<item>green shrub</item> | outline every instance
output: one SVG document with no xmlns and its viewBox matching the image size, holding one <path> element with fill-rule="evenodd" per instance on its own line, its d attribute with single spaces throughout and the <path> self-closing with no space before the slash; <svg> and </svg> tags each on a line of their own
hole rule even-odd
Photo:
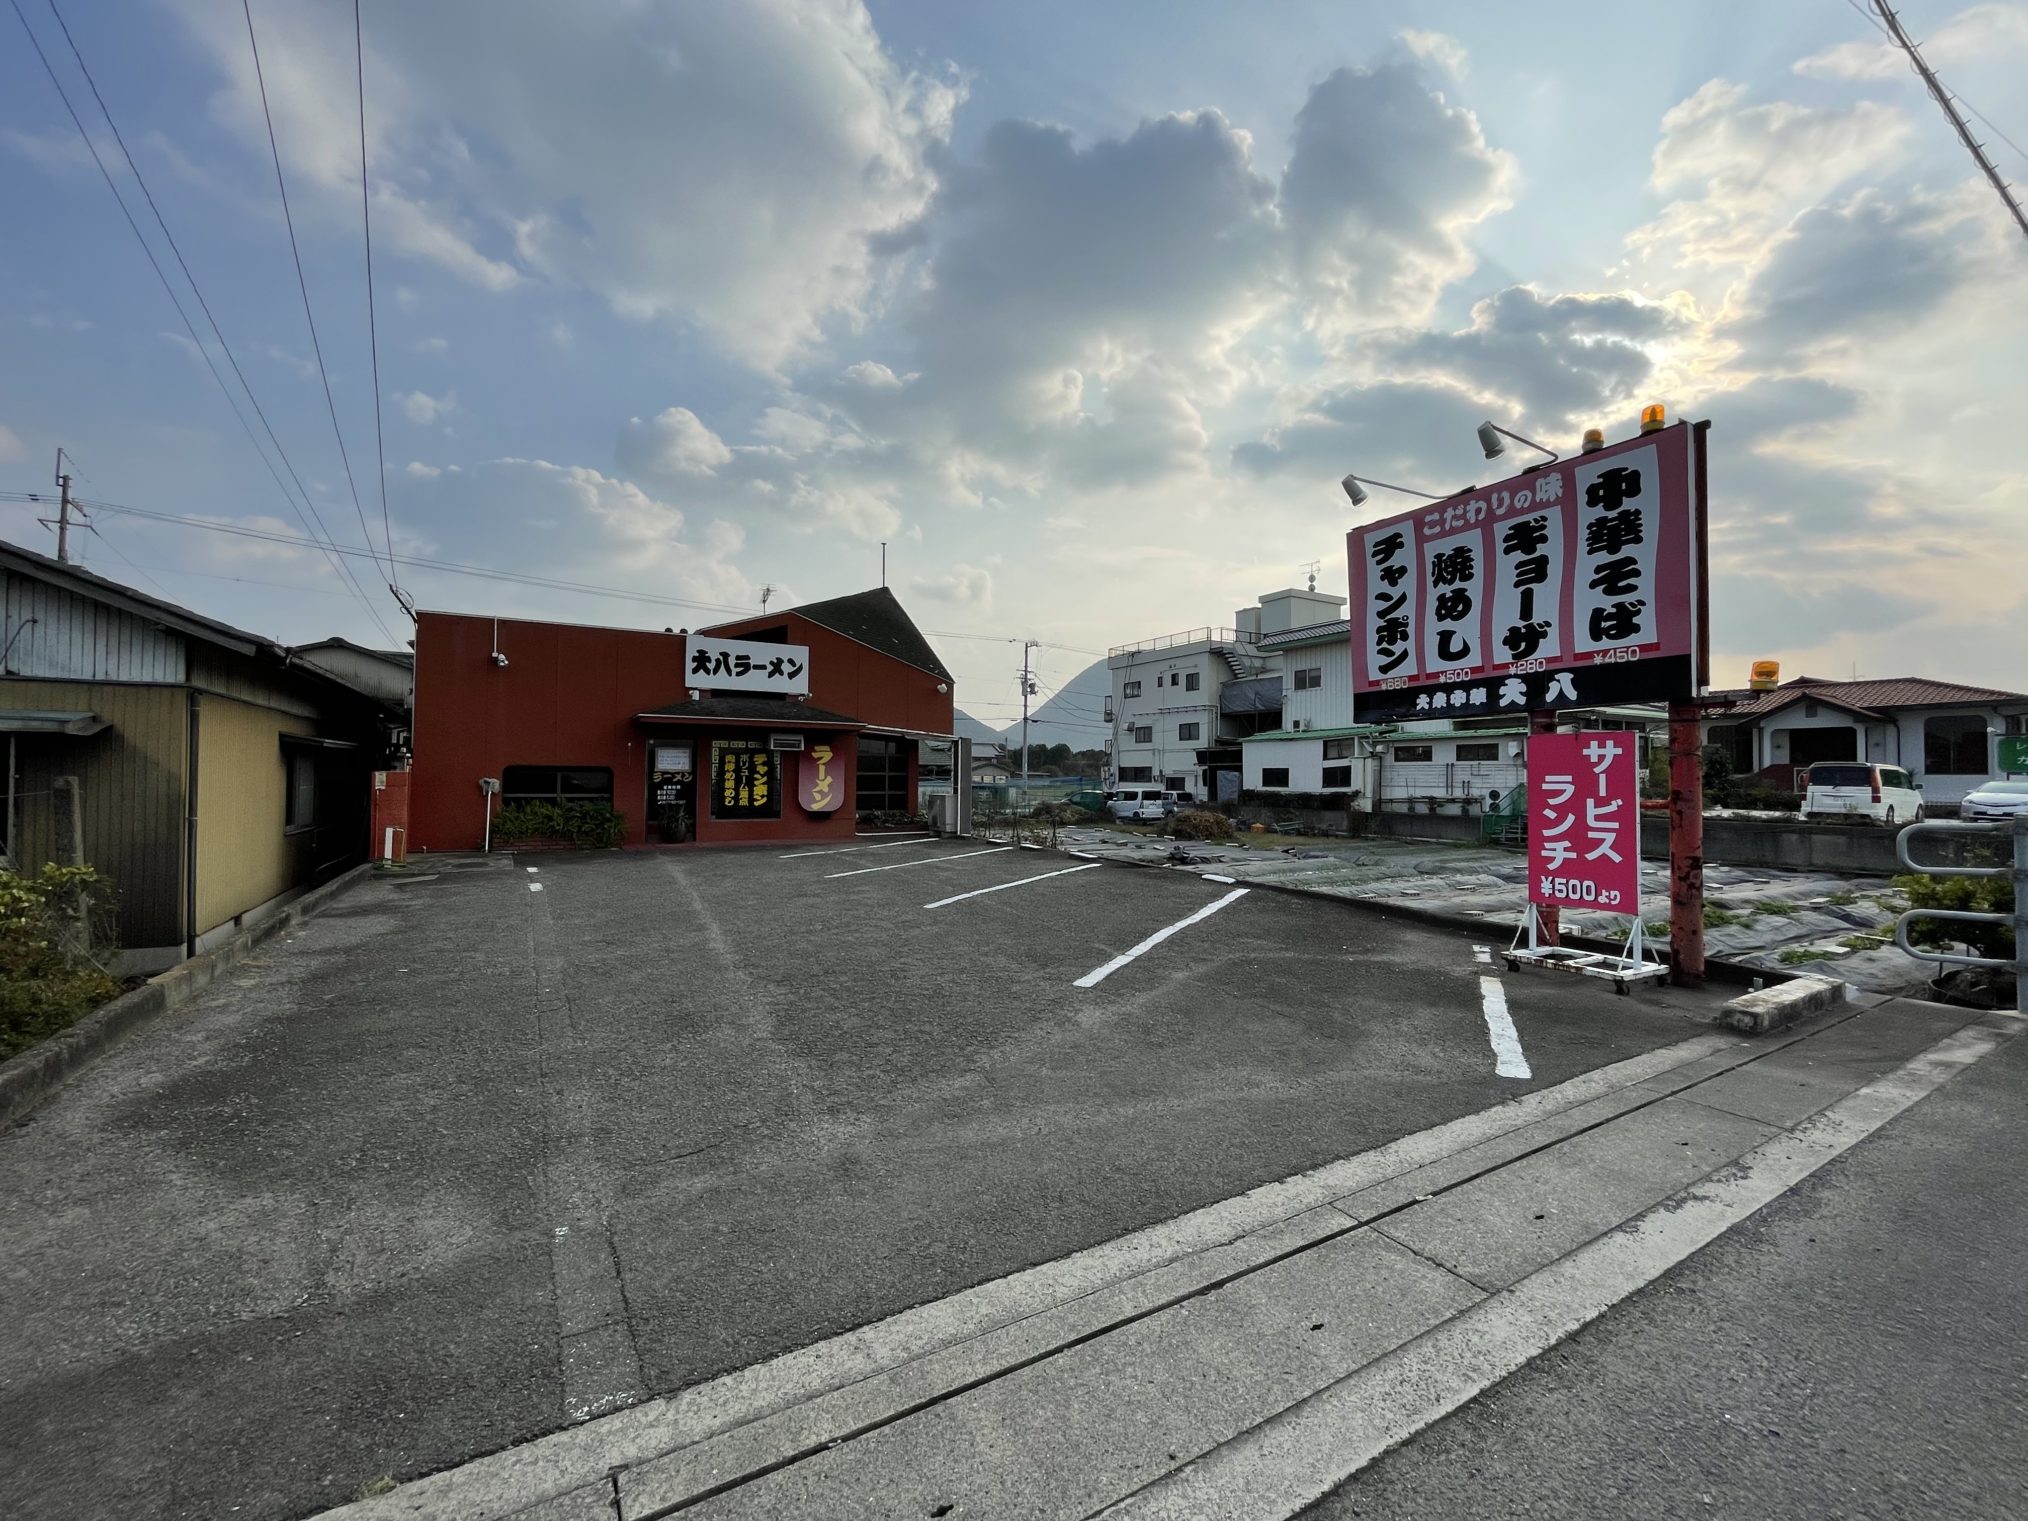
<svg viewBox="0 0 2028 1521">
<path fill-rule="evenodd" d="M 59 1032 L 120 991 L 119 982 L 90 959 L 91 922 L 95 915 L 88 905 L 99 879 L 91 868 L 47 865 L 34 877 L 0 869 L 0 1058 L 8 1057 Z"/>
<path fill-rule="evenodd" d="M 1233 832 L 1232 823 L 1221 814 L 1204 811 L 1178 812 L 1169 821 L 1169 833 L 1178 840 L 1208 841 L 1229 839 Z"/>
<path fill-rule="evenodd" d="M 588 801 L 563 802 L 527 801 L 508 805 L 500 809 L 492 825 L 492 839 L 507 845 L 533 840 L 562 841 L 584 848 L 615 849 L 624 838 L 625 816 L 607 804 Z"/>
<path fill-rule="evenodd" d="M 2015 899 L 2011 877 L 1978 878 L 1932 876 L 1925 874 L 1895 876 L 1894 883 L 1906 892 L 1911 909 L 1933 909 L 2013 915 Z M 1944 947 L 1957 942 L 1968 946 L 1972 955 L 2010 961 L 2015 955 L 2013 930 L 2006 924 L 1985 924 L 1946 920 L 1919 919 L 1910 924 L 1909 941 L 1918 946 Z"/>
</svg>

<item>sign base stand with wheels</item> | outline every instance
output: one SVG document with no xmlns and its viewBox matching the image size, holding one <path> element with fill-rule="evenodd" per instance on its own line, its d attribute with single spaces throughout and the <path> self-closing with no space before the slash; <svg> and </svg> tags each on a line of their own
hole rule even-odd
<svg viewBox="0 0 2028 1521">
<path fill-rule="evenodd" d="M 1510 970 L 1519 970 L 1523 964 L 1613 981 L 1617 992 L 1625 996 L 1637 982 L 1662 979 L 1668 975 L 1668 967 L 1658 960 L 1649 960 L 1641 918 L 1634 916 L 1622 953 L 1584 951 L 1540 944 L 1537 905 L 1528 903 L 1524 917 L 1503 957 Z"/>
</svg>

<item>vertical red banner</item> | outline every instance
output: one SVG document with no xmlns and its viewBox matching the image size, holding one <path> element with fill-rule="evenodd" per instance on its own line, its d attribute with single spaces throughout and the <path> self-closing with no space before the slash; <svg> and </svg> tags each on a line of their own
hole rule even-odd
<svg viewBox="0 0 2028 1521">
<path fill-rule="evenodd" d="M 1631 917 L 1639 914 L 1639 824 L 1637 736 L 1630 732 L 1600 732 L 1530 735 L 1527 754 L 1528 786 L 1529 899 L 1538 905 L 1592 909 Z"/>
</svg>

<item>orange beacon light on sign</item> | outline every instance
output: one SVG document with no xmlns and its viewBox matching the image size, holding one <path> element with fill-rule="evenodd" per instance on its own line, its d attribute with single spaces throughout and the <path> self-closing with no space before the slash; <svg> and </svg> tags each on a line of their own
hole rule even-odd
<svg viewBox="0 0 2028 1521">
<path fill-rule="evenodd" d="M 1750 689 L 1756 691 L 1772 690 L 1778 685 L 1780 667 L 1777 661 L 1766 660 L 1754 662 L 1751 667 Z"/>
</svg>

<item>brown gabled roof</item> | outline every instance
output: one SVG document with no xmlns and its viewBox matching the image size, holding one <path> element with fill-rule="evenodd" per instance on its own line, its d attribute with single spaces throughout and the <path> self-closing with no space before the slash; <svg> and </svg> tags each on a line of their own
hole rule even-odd
<svg viewBox="0 0 2028 1521">
<path fill-rule="evenodd" d="M 1725 715 L 1732 720 L 1759 718 L 1804 699 L 1830 703 L 1870 718 L 1883 718 L 1885 710 L 1916 707 L 2028 703 L 2028 694 L 1917 677 L 1837 681 L 1829 681 L 1805 676 L 1792 679 L 1771 690 L 1745 694 Z"/>
<path fill-rule="evenodd" d="M 888 587 L 881 587 L 864 592 L 799 605 L 782 611 L 820 625 L 949 682 L 955 679 Z M 707 634 L 742 625 L 750 626 L 765 620 L 757 616 L 719 624 L 698 632 Z"/>
</svg>

